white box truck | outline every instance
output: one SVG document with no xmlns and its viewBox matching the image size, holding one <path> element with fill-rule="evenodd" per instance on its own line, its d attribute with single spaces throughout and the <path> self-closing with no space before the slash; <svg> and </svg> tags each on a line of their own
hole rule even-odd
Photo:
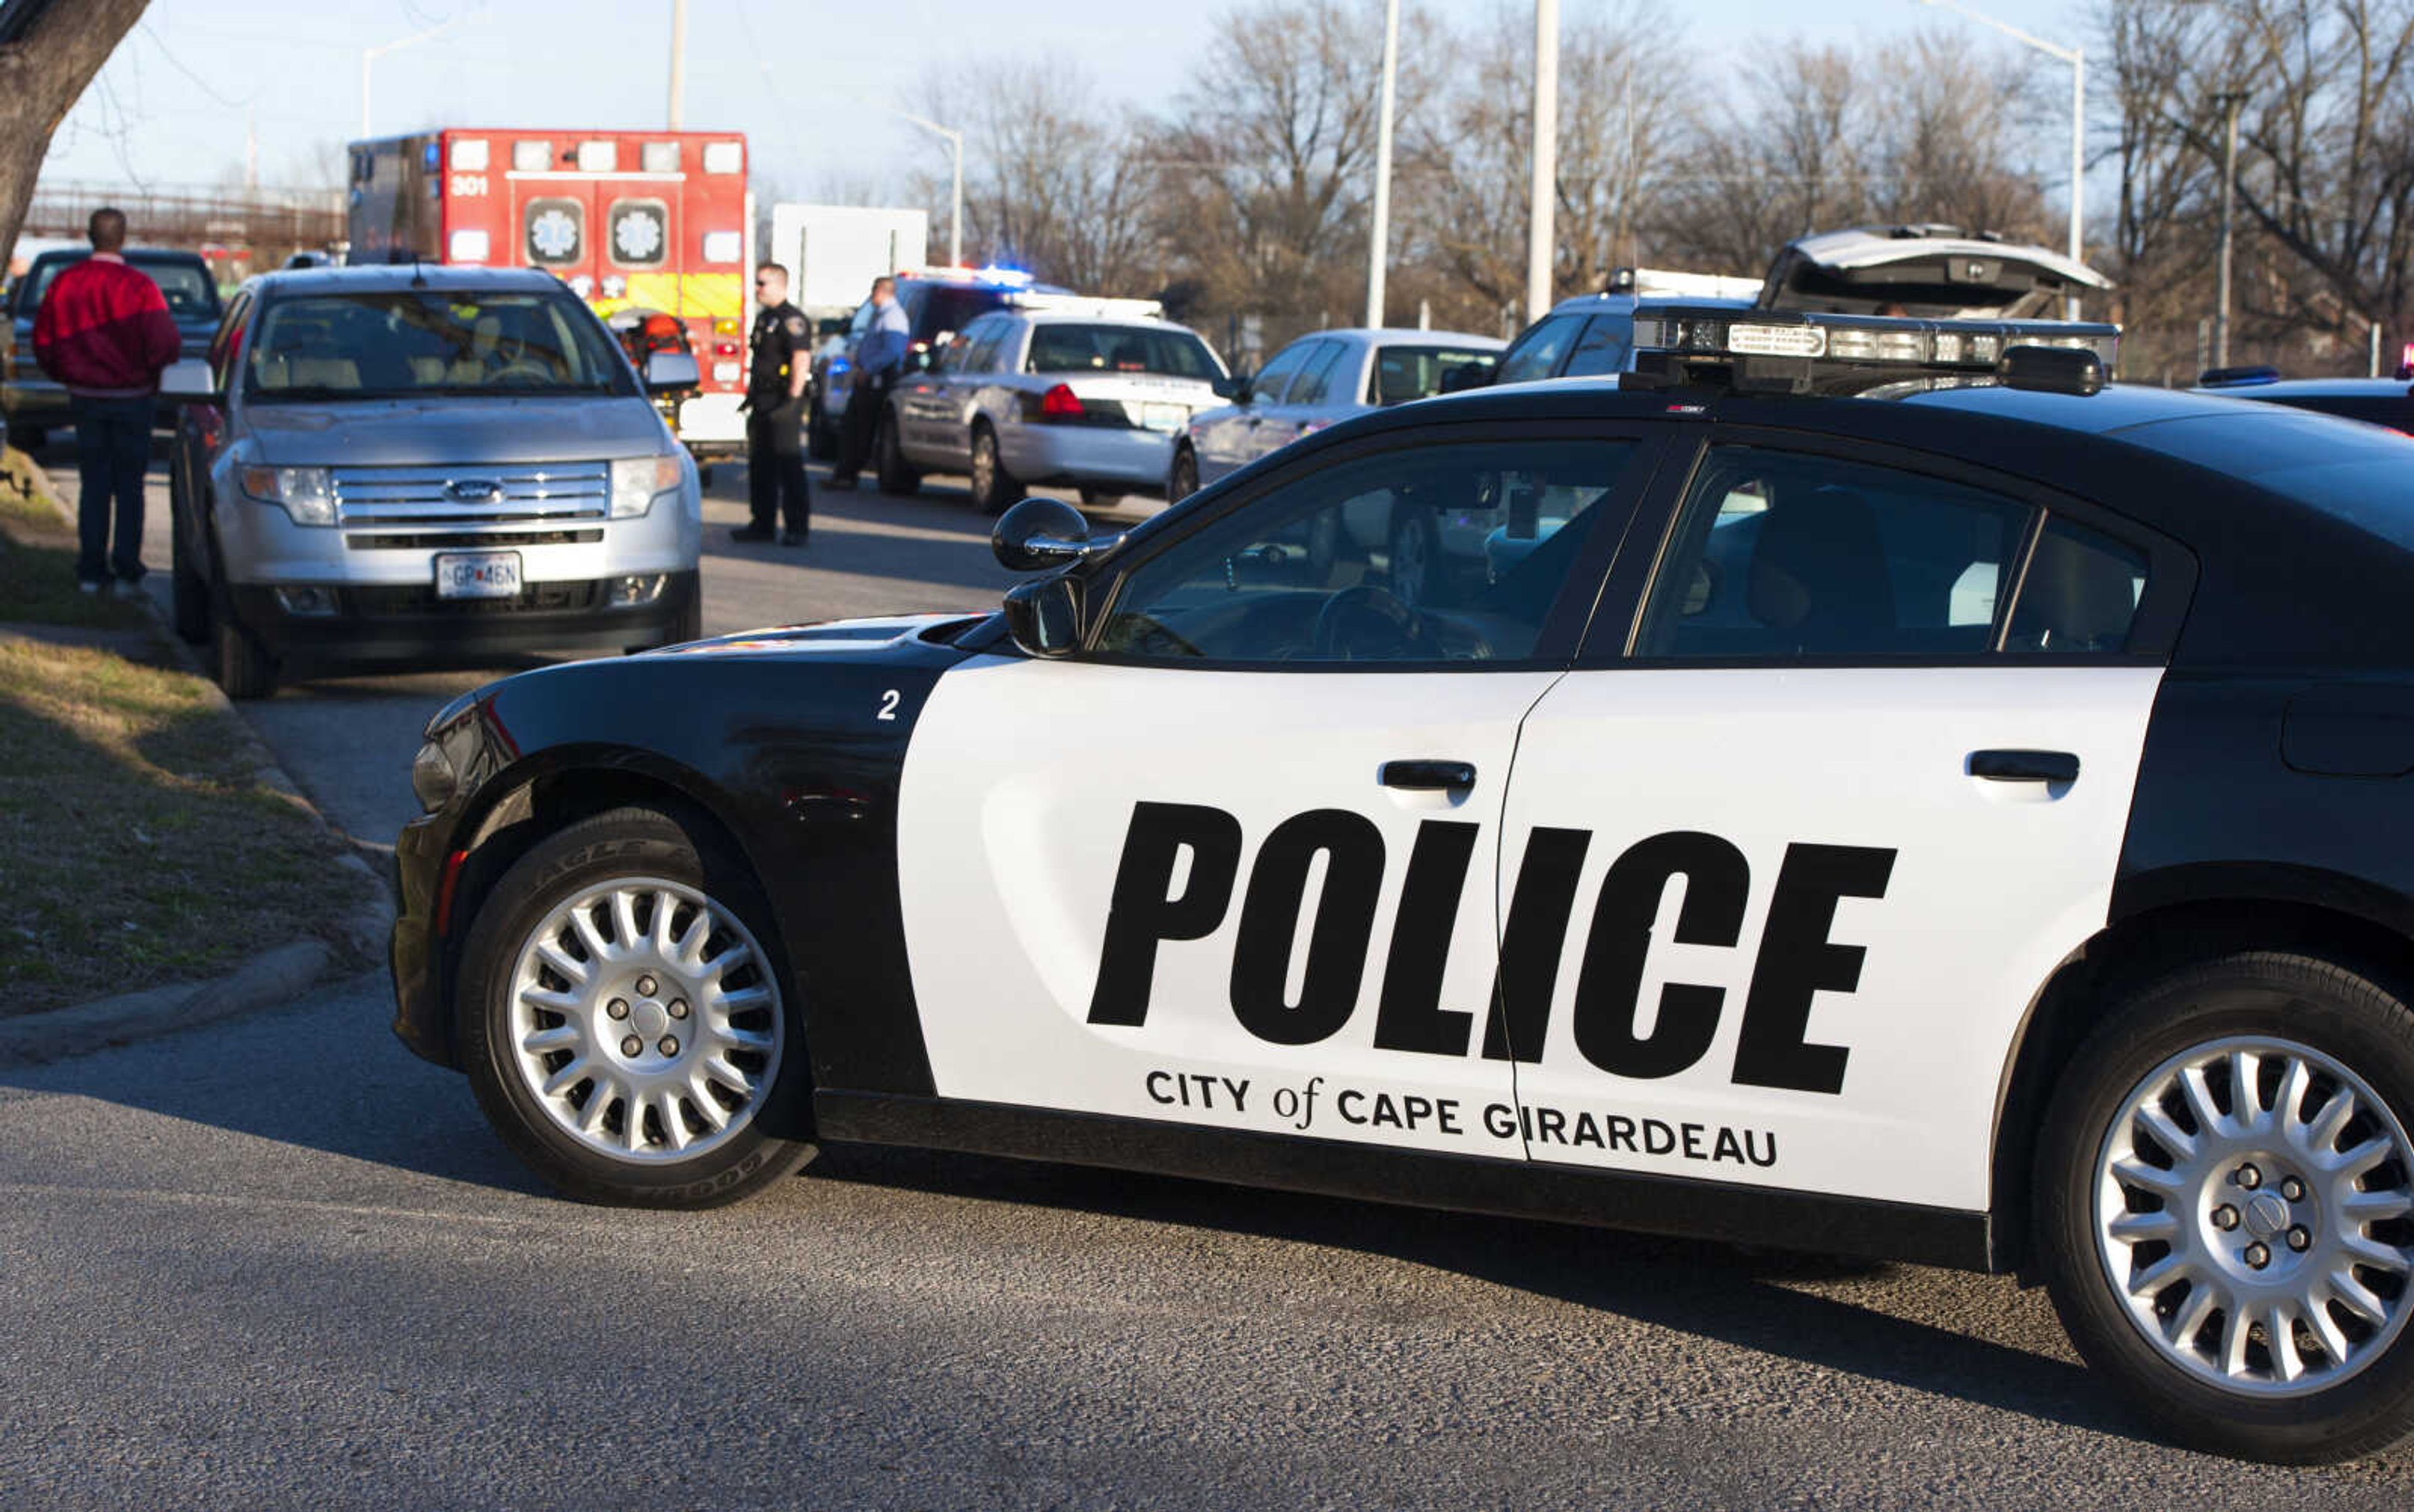
<svg viewBox="0 0 2414 1512">
<path fill-rule="evenodd" d="M 770 243 L 762 254 L 766 260 L 782 263 L 790 270 L 792 300 L 810 315 L 820 318 L 849 314 L 863 301 L 873 277 L 925 263 L 930 216 L 922 209 L 788 203 L 774 203 L 771 212 Z"/>
</svg>

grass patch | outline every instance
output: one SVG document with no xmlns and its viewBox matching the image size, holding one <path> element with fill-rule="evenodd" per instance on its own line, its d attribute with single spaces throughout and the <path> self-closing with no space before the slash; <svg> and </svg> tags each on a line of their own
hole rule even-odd
<svg viewBox="0 0 2414 1512">
<path fill-rule="evenodd" d="M 372 883 L 352 871 L 330 869 L 337 846 L 306 812 L 253 780 L 254 745 L 201 679 L 97 650 L 0 636 L 0 891 L 12 905 L 0 927 L 0 1015 L 29 1012 L 223 971 L 252 952 L 327 927 L 369 898 Z"/>
<path fill-rule="evenodd" d="M 0 452 L 0 621 L 104 629 L 127 629 L 144 625 L 148 620 L 141 605 L 112 596 L 84 594 L 79 591 L 74 571 L 76 546 L 74 533 L 52 494 L 46 474 L 24 453 L 11 449 Z"/>
</svg>

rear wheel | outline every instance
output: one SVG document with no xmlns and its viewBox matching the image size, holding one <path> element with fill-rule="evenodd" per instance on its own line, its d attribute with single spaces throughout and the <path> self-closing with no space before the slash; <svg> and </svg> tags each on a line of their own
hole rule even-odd
<svg viewBox="0 0 2414 1512">
<path fill-rule="evenodd" d="M 1120 504 L 1127 493 L 1124 488 L 1108 486 L 1080 486 L 1078 491 L 1082 504 L 1087 507 L 1101 509 Z"/>
<path fill-rule="evenodd" d="M 988 516 L 999 514 L 1015 502 L 1020 486 L 1002 463 L 994 432 L 986 423 L 975 425 L 971 438 L 970 491 L 972 502 L 978 512 Z"/>
<path fill-rule="evenodd" d="M 1198 491 L 1200 485 L 1197 460 L 1194 453 L 1187 445 L 1176 449 L 1168 477 L 1167 495 L 1169 502 L 1177 502 Z"/>
<path fill-rule="evenodd" d="M 807 445 L 809 456 L 819 462 L 836 460 L 839 449 L 838 428 L 832 424 L 820 401 L 816 398 L 809 408 L 807 427 Z"/>
<path fill-rule="evenodd" d="M 874 442 L 876 480 L 881 492 L 897 495 L 910 495 L 918 491 L 922 479 L 921 474 L 907 464 L 902 456 L 894 413 L 884 412 L 880 417 Z"/>
<path fill-rule="evenodd" d="M 2414 1349 L 2403 1340 L 2414 1297 L 2414 1012 L 2400 995 L 2351 968 L 2306 955 L 2249 952 L 2183 969 L 2131 995 L 2077 1055 L 2048 1115 L 2035 1181 L 2035 1224 L 2057 1310 L 2084 1357 L 2114 1380 L 2123 1397 L 2180 1441 L 2210 1452 L 2287 1462 L 2332 1461 L 2377 1452 L 2414 1429 Z"/>
<path fill-rule="evenodd" d="M 766 1133 L 767 1121 L 793 1127 L 804 1098 L 805 1062 L 782 994 L 788 976 L 764 898 L 746 866 L 698 828 L 663 812 L 632 806 L 578 822 L 542 841 L 495 883 L 470 929 L 458 986 L 456 1037 L 478 1100 L 499 1135 L 552 1187 L 582 1201 L 655 1207 L 709 1207 L 738 1200 L 780 1180 L 812 1158 L 813 1145 Z"/>
<path fill-rule="evenodd" d="M 230 616 L 216 618 L 214 673 L 216 681 L 230 698 L 243 700 L 263 698 L 273 696 L 278 683 L 277 662 L 250 632 Z"/>
<path fill-rule="evenodd" d="M 171 511 L 171 620 L 176 635 L 187 644 L 201 645 L 209 639 L 212 623 L 207 584 L 193 562 L 183 530 L 174 523 L 175 511 Z"/>
</svg>

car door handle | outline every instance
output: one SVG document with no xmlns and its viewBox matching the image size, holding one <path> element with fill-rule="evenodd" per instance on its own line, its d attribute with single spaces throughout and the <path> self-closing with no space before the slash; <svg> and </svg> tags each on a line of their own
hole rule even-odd
<svg viewBox="0 0 2414 1512">
<path fill-rule="evenodd" d="M 1971 777 L 1998 782 L 2041 782 L 2062 784 L 2076 783 L 2081 770 L 2079 756 L 2067 752 L 2015 749 L 1991 749 L 1974 752 L 1968 757 L 1967 771 Z"/>
<path fill-rule="evenodd" d="M 1473 787 L 1478 774 L 1472 763 L 1452 760 L 1412 759 L 1385 762 L 1379 770 L 1378 780 L 1382 786 L 1400 789 L 1423 791 L 1463 791 Z"/>
</svg>

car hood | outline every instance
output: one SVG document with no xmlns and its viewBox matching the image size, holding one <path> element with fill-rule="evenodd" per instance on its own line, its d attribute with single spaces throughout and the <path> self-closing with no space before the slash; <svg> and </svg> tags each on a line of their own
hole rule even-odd
<svg viewBox="0 0 2414 1512">
<path fill-rule="evenodd" d="M 658 412 L 641 397 L 451 397 L 284 404 L 246 403 L 241 428 L 254 442 L 259 461 L 284 466 L 386 465 L 589 461 L 662 454 L 672 444 Z"/>
<path fill-rule="evenodd" d="M 869 618 L 757 629 L 663 650 L 649 654 L 686 657 L 717 657 L 776 654 L 853 655 L 869 660 L 903 644 L 921 640 L 934 627 L 987 619 L 991 610 L 931 613 Z"/>
<path fill-rule="evenodd" d="M 1960 235 L 1950 228 L 1907 227 L 1846 230 L 1799 238 L 1779 251 L 1759 300 L 1764 308 L 1871 315 L 1886 305 L 1900 305 L 1909 315 L 1930 318 L 2017 319 L 2048 314 L 2063 296 L 2109 290 L 2111 281 L 2085 264 L 2045 247 Z"/>
</svg>

